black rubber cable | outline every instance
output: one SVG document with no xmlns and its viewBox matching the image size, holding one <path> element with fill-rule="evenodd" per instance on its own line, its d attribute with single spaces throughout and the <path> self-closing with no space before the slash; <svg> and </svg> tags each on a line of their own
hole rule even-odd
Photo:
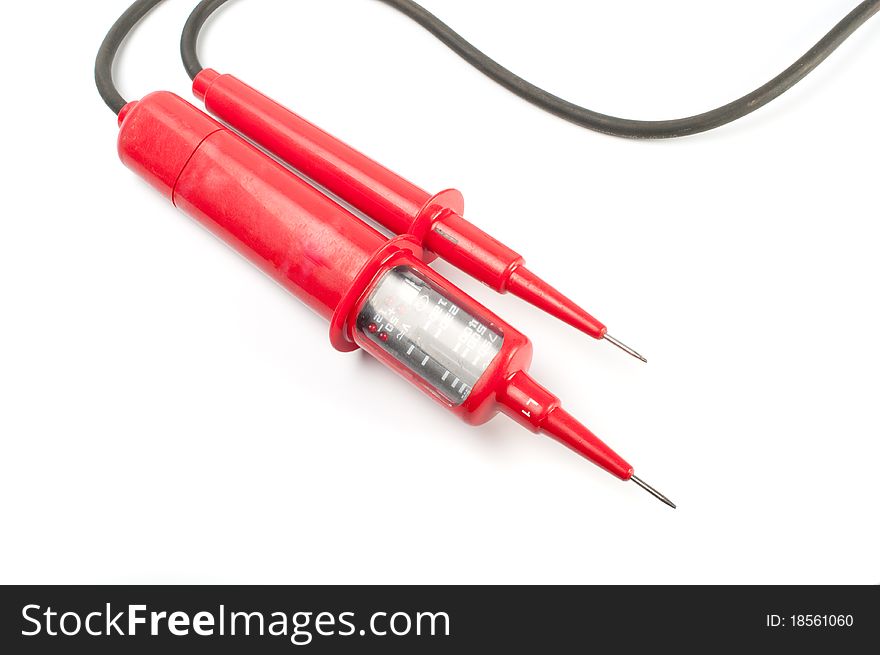
<svg viewBox="0 0 880 655">
<path fill-rule="evenodd" d="M 164 0 L 139 0 L 131 5 L 114 24 L 106 36 L 99 49 L 95 64 L 95 81 L 100 95 L 109 108 L 118 114 L 127 103 L 116 88 L 113 78 L 113 67 L 119 48 L 129 34 L 141 19 Z"/>
<path fill-rule="evenodd" d="M 767 104 L 795 85 L 819 65 L 862 25 L 880 10 L 880 0 L 863 1 L 801 58 L 775 78 L 746 96 L 711 111 L 681 119 L 653 121 L 632 120 L 605 115 L 576 105 L 544 90 L 516 75 L 480 51 L 430 12 L 411 0 L 379 0 L 404 14 L 422 26 L 470 64 L 499 84 L 538 107 L 582 127 L 614 136 L 639 139 L 657 139 L 681 137 L 714 129 L 744 116 Z M 112 84 L 112 58 L 127 33 L 159 0 L 146 0 L 134 4 L 112 29 L 99 54 L 96 77 L 102 96 L 116 112 L 121 98 Z M 181 40 L 181 53 L 187 73 L 193 78 L 203 69 L 197 54 L 198 37 L 208 18 L 229 0 L 202 0 L 188 19 Z M 108 51 L 111 58 L 102 60 Z"/>
</svg>

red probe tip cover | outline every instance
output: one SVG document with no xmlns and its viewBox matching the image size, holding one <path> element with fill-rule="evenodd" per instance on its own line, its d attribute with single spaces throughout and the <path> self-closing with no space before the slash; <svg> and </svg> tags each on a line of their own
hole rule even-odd
<svg viewBox="0 0 880 655">
<path fill-rule="evenodd" d="M 555 317 L 565 322 L 595 339 L 603 339 L 607 332 L 606 326 L 524 266 L 519 266 L 512 273 L 507 282 L 507 291 Z"/>
<path fill-rule="evenodd" d="M 534 432 L 545 433 L 623 481 L 631 480 L 634 468 L 589 430 L 562 408 L 558 398 L 538 383 L 524 371 L 519 371 L 509 378 L 506 386 L 499 390 L 498 398 L 502 411 L 518 422 Z"/>
</svg>

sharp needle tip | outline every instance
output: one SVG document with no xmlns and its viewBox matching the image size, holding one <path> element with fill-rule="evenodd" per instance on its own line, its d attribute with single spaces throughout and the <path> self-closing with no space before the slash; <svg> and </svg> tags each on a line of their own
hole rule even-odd
<svg viewBox="0 0 880 655">
<path fill-rule="evenodd" d="M 647 359 L 636 351 L 635 350 L 606 333 L 603 338 L 608 341 L 615 346 L 628 354 L 641 361 L 647 364 Z"/>
<path fill-rule="evenodd" d="M 656 498 L 675 510 L 677 507 L 674 503 L 661 493 L 634 475 L 631 478 L 632 481 L 655 497 Z"/>
</svg>

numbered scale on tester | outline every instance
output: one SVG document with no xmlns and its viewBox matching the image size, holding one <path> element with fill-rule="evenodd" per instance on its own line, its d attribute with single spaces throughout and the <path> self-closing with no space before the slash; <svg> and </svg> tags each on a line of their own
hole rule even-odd
<svg viewBox="0 0 880 655">
<path fill-rule="evenodd" d="M 453 405 L 461 405 L 502 347 L 503 336 L 478 317 L 469 313 L 411 267 L 399 266 L 387 272 L 374 289 L 358 315 L 357 328 L 366 337 L 426 382 Z"/>
</svg>

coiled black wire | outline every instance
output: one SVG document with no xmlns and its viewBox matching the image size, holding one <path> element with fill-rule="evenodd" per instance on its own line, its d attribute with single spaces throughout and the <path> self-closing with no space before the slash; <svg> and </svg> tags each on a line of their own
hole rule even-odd
<svg viewBox="0 0 880 655">
<path fill-rule="evenodd" d="M 404 14 L 426 29 L 471 65 L 493 80 L 527 101 L 546 111 L 585 128 L 613 136 L 637 139 L 661 139 L 687 136 L 716 128 L 745 116 L 770 102 L 795 85 L 819 65 L 865 22 L 880 10 L 880 0 L 863 1 L 813 47 L 792 65 L 771 81 L 739 99 L 716 109 L 689 117 L 671 120 L 647 121 L 619 118 L 599 113 L 574 104 L 544 90 L 516 75 L 480 51 L 430 12 L 411 0 L 379 0 Z M 112 28 L 100 50 L 96 67 L 96 81 L 104 101 L 117 113 L 125 103 L 112 83 L 112 65 L 116 52 L 127 34 L 140 19 L 162 0 L 143 0 L 134 3 Z M 230 0 L 202 0 L 187 20 L 181 40 L 181 53 L 187 73 L 193 78 L 203 69 L 197 54 L 198 37 L 208 18 Z"/>
</svg>

